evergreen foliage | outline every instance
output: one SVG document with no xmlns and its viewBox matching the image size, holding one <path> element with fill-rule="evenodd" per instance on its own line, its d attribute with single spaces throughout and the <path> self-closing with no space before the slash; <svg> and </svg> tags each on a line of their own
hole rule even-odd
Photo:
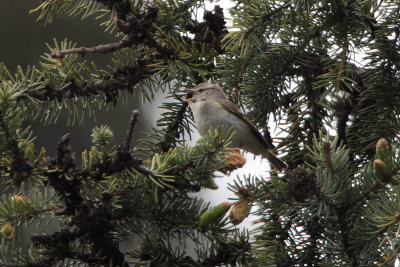
<svg viewBox="0 0 400 267">
<path fill-rule="evenodd" d="M 400 252 L 400 157 L 400 120 L 400 0 L 354 0 L 287 0 L 277 1 L 255 0 L 233 1 L 235 5 L 227 11 L 217 5 L 211 10 L 206 10 L 204 0 L 151 0 L 43 0 L 33 12 L 41 22 L 51 23 L 55 16 L 96 17 L 104 30 L 117 37 L 120 41 L 93 47 L 79 47 L 79 40 L 54 41 L 38 65 L 11 74 L 4 64 L 0 64 L 0 128 L 1 178 L 5 189 L 0 200 L 0 223 L 2 233 L 0 266 L 252 266 L 392 266 Z M 257 218 L 254 231 L 241 230 L 222 214 L 213 214 L 210 204 L 187 193 L 215 187 L 214 178 L 222 172 L 240 167 L 228 160 L 232 150 L 228 146 L 233 132 L 211 131 L 192 148 L 184 143 L 194 125 L 185 98 L 185 89 L 207 80 L 218 83 L 270 140 L 268 125 L 281 130 L 281 137 L 275 139 L 278 153 L 289 167 L 283 174 L 271 173 L 258 177 L 251 175 L 233 181 L 229 188 L 237 195 L 235 214 L 246 215 L 250 207 Z M 120 104 L 121 100 L 137 92 L 150 102 L 159 90 L 168 95 L 156 128 L 146 134 L 137 149 L 131 146 L 132 132 L 141 113 L 134 109 L 125 137 L 118 146 L 112 146 L 113 130 L 105 125 L 94 128 L 91 136 L 93 145 L 82 153 L 82 162 L 78 164 L 70 145 L 73 140 L 68 133 L 57 143 L 55 158 L 43 148 L 35 147 L 35 135 L 29 125 L 34 120 L 52 124 L 66 111 L 71 124 L 82 124 L 102 109 Z M 37 228 L 28 250 L 16 247 L 16 240 L 28 224 Z M 101 69 L 79 56 L 108 53 L 110 62 L 107 68 Z M 134 246 L 128 251 L 121 251 L 120 243 L 130 237 Z M 49 223 L 56 224 L 59 230 L 48 233 L 44 230 Z M 186 253 L 190 243 L 194 243 L 195 253 Z M 206 220 L 199 221 L 202 214 L 213 215 Z M 202 19 L 195 16 L 205 9 Z"/>
</svg>

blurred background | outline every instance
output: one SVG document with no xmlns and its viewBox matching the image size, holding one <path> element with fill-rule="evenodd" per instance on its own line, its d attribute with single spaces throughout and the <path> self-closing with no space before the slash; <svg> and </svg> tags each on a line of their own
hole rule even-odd
<svg viewBox="0 0 400 267">
<path fill-rule="evenodd" d="M 33 66 L 40 67 L 41 56 L 49 51 L 46 44 L 53 46 L 55 38 L 58 43 L 65 39 L 75 43 L 77 47 L 84 46 L 89 47 L 115 41 L 112 35 L 105 33 L 103 28 L 99 24 L 92 16 L 83 21 L 78 18 L 58 17 L 50 24 L 44 25 L 44 20 L 36 21 L 39 13 L 28 14 L 30 10 L 38 6 L 41 1 L 14 1 L 0 0 L 0 33 L 3 40 L 0 44 L 0 62 L 4 63 L 13 74 L 20 65 L 24 71 L 27 66 Z M 43 146 L 47 148 L 48 153 L 53 154 L 56 144 L 65 133 L 70 132 L 72 136 L 72 145 L 79 158 L 81 152 L 90 145 L 90 134 L 95 125 L 107 124 L 114 130 L 114 143 L 118 143 L 123 139 L 128 123 L 131 110 L 139 105 L 138 97 L 131 96 L 125 105 L 118 104 L 113 108 L 101 112 L 97 119 L 87 119 L 84 125 L 76 125 L 66 128 L 66 113 L 61 118 L 55 125 L 44 125 L 37 122 L 33 124 L 33 129 L 38 138 L 35 143 L 37 148 Z M 108 64 L 108 55 L 101 54 L 97 55 L 85 55 L 84 61 L 95 61 L 99 68 L 104 67 Z M 143 113 L 135 131 L 146 131 L 142 129 L 146 120 L 147 114 Z"/>
</svg>

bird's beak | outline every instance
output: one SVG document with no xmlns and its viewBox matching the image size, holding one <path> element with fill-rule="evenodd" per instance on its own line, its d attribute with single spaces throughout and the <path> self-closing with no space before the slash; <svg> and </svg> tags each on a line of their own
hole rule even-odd
<svg viewBox="0 0 400 267">
<path fill-rule="evenodd" d="M 195 102 L 195 101 L 193 97 L 190 97 L 191 98 L 188 98 L 182 101 L 182 102 L 187 103 L 191 102 Z M 186 92 L 190 95 L 191 93 L 191 96 L 193 96 L 194 92 L 194 90 L 192 89 L 188 89 L 187 87 Z"/>
<path fill-rule="evenodd" d="M 185 103 L 194 102 L 194 98 L 188 98 L 182 101 L 183 102 Z"/>
</svg>

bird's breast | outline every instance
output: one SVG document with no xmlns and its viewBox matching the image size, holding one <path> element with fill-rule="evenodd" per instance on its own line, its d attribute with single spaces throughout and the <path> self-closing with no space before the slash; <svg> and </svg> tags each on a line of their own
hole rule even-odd
<svg viewBox="0 0 400 267">
<path fill-rule="evenodd" d="M 218 102 L 214 101 L 197 101 L 191 105 L 192 111 L 194 116 L 194 120 L 200 135 L 204 136 L 208 131 L 209 129 L 214 128 L 214 129 L 220 126 L 223 126 L 227 129 L 233 128 L 237 133 L 234 135 L 233 141 L 238 141 L 245 135 L 249 133 L 249 128 L 247 124 L 239 119 L 239 118 L 230 112 Z"/>
<path fill-rule="evenodd" d="M 191 105 L 195 123 L 198 130 L 201 136 L 203 136 L 207 133 L 210 128 L 211 127 L 217 123 L 216 118 L 212 116 L 212 114 L 219 113 L 220 113 L 220 109 L 218 112 L 218 106 L 213 105 L 208 101 L 197 101 Z"/>
</svg>

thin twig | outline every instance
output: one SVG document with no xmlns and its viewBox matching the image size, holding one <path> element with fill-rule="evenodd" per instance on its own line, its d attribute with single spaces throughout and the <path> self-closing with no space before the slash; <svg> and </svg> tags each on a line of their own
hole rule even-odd
<svg viewBox="0 0 400 267">
<path fill-rule="evenodd" d="M 129 146 L 131 142 L 134 128 L 135 125 L 138 120 L 138 118 L 141 113 L 139 110 L 135 109 L 132 112 L 129 124 L 129 127 L 124 139 L 123 145 L 125 149 L 129 149 Z"/>
<path fill-rule="evenodd" d="M 82 56 L 89 53 L 99 53 L 101 54 L 113 52 L 119 49 L 129 47 L 134 44 L 133 43 L 132 39 L 128 38 L 129 39 L 122 40 L 118 42 L 106 44 L 102 44 L 94 47 L 82 47 L 69 49 L 60 51 L 56 51 L 51 54 L 51 57 L 60 59 L 65 57 L 66 55 L 73 54 L 78 54 Z"/>
</svg>

